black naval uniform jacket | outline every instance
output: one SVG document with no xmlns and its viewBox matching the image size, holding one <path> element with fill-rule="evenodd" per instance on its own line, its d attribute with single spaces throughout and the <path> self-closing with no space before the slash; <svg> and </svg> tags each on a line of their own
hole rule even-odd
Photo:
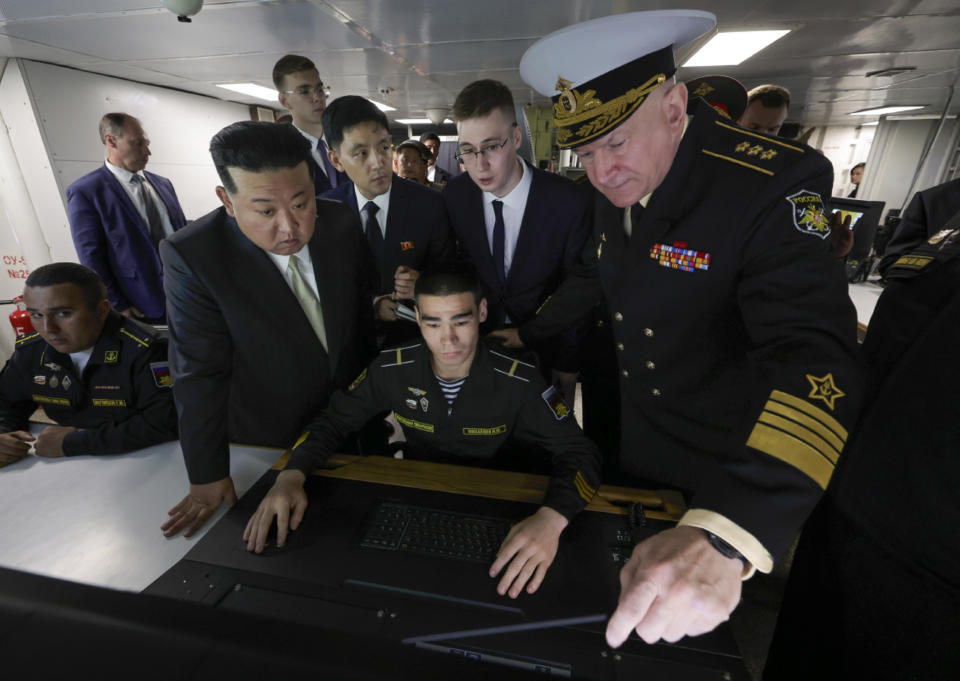
<svg viewBox="0 0 960 681">
<path fill-rule="evenodd" d="M 170 388 L 172 384 L 167 359 L 167 344 L 153 328 L 111 310 L 103 330 L 81 375 L 77 374 L 71 358 L 48 345 L 36 331 L 17 340 L 15 351 L 0 375 L 0 433 L 27 429 L 29 416 L 41 405 L 49 417 L 61 425 L 77 427 L 77 431 L 66 435 L 62 447 L 66 456 L 85 454 L 96 455 L 125 453 L 177 438 L 177 418 Z"/>
<path fill-rule="evenodd" d="M 524 342 L 551 335 L 603 298 L 610 308 L 619 364 L 622 424 L 620 469 L 627 474 L 680 487 L 691 495 L 691 508 L 720 514 L 751 534 L 766 549 L 756 567 L 764 572 L 787 549 L 827 484 L 857 413 L 855 366 L 856 318 L 840 263 L 830 254 L 830 226 L 822 198 L 829 196 L 833 175 L 829 161 L 803 144 L 742 130 L 702 104 L 687 128 L 669 173 L 651 196 L 628 241 L 622 228 L 624 212 L 597 193 L 593 235 L 576 270 L 520 333 Z"/>
<path fill-rule="evenodd" d="M 344 438 L 375 415 L 392 409 L 408 440 L 403 451 L 408 458 L 482 465 L 498 458 L 510 463 L 501 450 L 513 440 L 540 448 L 551 456 L 552 472 L 544 503 L 569 519 L 590 501 L 599 485 L 600 457 L 597 448 L 579 429 L 555 388 L 547 386 L 535 367 L 479 345 L 471 369 L 450 409 L 432 369 L 430 352 L 425 343 L 383 350 L 346 391 L 337 391 L 331 398 L 329 407 L 314 419 L 294 448 L 288 468 L 309 472 L 324 457 L 335 451 Z"/>
</svg>

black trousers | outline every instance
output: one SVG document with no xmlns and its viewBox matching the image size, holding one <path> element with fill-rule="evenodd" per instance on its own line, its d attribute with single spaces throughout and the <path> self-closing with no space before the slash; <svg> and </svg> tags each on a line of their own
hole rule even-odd
<svg viewBox="0 0 960 681">
<path fill-rule="evenodd" d="M 931 680 L 960 679 L 960 593 L 884 548 L 835 506 L 831 498 L 826 496 L 805 525 L 796 553 L 763 676 L 764 681 L 850 679 Z M 918 545 L 915 557 L 921 558 L 923 547 Z"/>
</svg>

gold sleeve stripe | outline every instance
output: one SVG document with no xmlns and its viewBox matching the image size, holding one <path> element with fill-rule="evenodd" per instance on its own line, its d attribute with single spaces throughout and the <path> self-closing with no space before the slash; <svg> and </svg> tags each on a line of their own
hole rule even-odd
<svg viewBox="0 0 960 681">
<path fill-rule="evenodd" d="M 514 376 L 514 374 L 518 366 L 519 362 L 520 361 L 515 359 L 513 362 L 511 367 L 507 374 L 509 376 Z"/>
<path fill-rule="evenodd" d="M 833 473 L 834 467 L 819 451 L 803 441 L 786 432 L 774 428 L 762 423 L 757 423 L 750 435 L 747 445 L 781 460 L 799 470 L 812 479 L 820 486 L 825 489 Z"/>
<path fill-rule="evenodd" d="M 396 361 L 398 365 L 402 363 L 402 350 L 399 346 L 396 350 Z"/>
<path fill-rule="evenodd" d="M 291 451 L 294 450 L 304 442 L 308 437 L 311 431 L 305 431 L 297 440 L 293 446 L 291 447 Z"/>
<path fill-rule="evenodd" d="M 15 340 L 15 344 L 20 344 L 26 341 L 30 340 L 39 336 L 39 332 L 33 332 L 35 333 L 28 334 L 20 337 Z"/>
<path fill-rule="evenodd" d="M 591 486 L 587 482 L 584 477 L 581 471 L 578 471 L 576 475 L 576 479 L 578 479 L 585 489 L 591 494 L 595 494 L 596 490 Z"/>
<path fill-rule="evenodd" d="M 733 131 L 739 134 L 751 136 L 762 140 L 768 143 L 774 144 L 802 153 L 806 152 L 802 148 L 787 144 L 781 141 L 765 136 L 747 131 L 739 127 L 734 126 L 718 121 L 714 121 L 716 125 Z"/>
<path fill-rule="evenodd" d="M 818 421 L 797 410 L 780 403 L 770 400 L 765 406 L 765 413 L 773 414 L 774 413 L 794 421 L 812 431 L 822 438 L 839 454 L 842 450 L 845 444 L 845 440 L 840 438 L 831 430 L 826 427 Z"/>
<path fill-rule="evenodd" d="M 803 441 L 811 447 L 817 450 L 822 456 L 835 465 L 841 452 L 834 448 L 827 442 L 809 429 L 802 425 L 768 412 L 763 412 L 758 421 L 784 431 Z"/>
<path fill-rule="evenodd" d="M 579 495 L 584 501 L 589 503 L 593 499 L 594 494 L 589 492 L 584 488 L 582 480 L 579 477 L 575 476 L 573 482 L 577 489 Z"/>
<path fill-rule="evenodd" d="M 787 393 L 775 389 L 771 394 L 770 399 L 798 409 L 824 425 L 834 432 L 841 440 L 845 442 L 848 436 L 847 430 L 834 418 L 826 412 L 801 399 Z"/>
<path fill-rule="evenodd" d="M 541 311 L 544 307 L 550 300 L 552 297 L 552 295 L 549 295 L 537 309 L 535 312 L 535 316 L 540 314 Z"/>
<path fill-rule="evenodd" d="M 149 347 L 150 344 L 132 334 L 125 329 L 121 328 L 119 332 L 127 336 L 144 347 Z"/>
<path fill-rule="evenodd" d="M 707 155 L 721 159 L 749 168 L 770 176 L 776 175 L 775 173 L 767 169 L 756 166 L 734 158 L 709 151 L 705 149 L 701 149 L 701 152 Z"/>
</svg>

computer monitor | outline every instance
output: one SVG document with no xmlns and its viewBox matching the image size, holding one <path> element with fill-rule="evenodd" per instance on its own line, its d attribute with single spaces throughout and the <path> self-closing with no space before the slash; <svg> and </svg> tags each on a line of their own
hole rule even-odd
<svg viewBox="0 0 960 681">
<path fill-rule="evenodd" d="M 879 201 L 869 201 L 840 197 L 830 197 L 830 207 L 832 215 L 839 213 L 845 218 L 850 215 L 851 221 L 850 226 L 854 235 L 854 243 L 848 255 L 848 260 L 858 260 L 866 257 L 869 253 L 872 246 L 881 215 L 885 206 L 885 202 Z"/>
</svg>

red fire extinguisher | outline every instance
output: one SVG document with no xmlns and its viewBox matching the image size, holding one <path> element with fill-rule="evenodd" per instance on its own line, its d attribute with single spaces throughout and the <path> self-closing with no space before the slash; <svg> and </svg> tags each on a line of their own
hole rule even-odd
<svg viewBox="0 0 960 681">
<path fill-rule="evenodd" d="M 9 319 L 17 337 L 19 337 L 35 331 L 30 319 L 30 316 L 23 301 L 23 296 L 19 295 L 11 300 L 0 300 L 0 305 L 5 304 L 16 304 L 16 309 L 9 315 Z"/>
</svg>

